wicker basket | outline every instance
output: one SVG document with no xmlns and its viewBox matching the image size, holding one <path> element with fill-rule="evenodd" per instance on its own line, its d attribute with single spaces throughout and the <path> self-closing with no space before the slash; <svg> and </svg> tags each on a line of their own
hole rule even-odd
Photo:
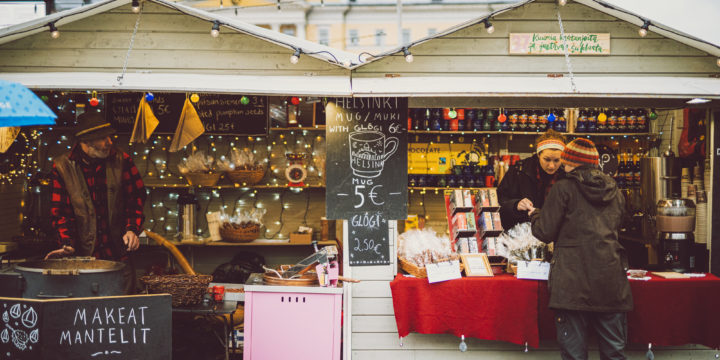
<svg viewBox="0 0 720 360">
<path fill-rule="evenodd" d="M 149 293 L 157 294 L 162 293 L 168 293 L 172 295 L 172 307 L 194 305 L 199 304 L 202 300 L 203 295 L 207 292 L 208 285 L 212 280 L 212 275 L 195 275 L 179 274 L 177 275 L 154 275 L 141 277 L 140 281 L 145 284 Z"/>
<path fill-rule="evenodd" d="M 224 241 L 241 243 L 246 242 L 251 242 L 259 237 L 260 224 L 253 224 L 248 226 L 242 227 L 240 226 L 236 227 L 232 224 L 226 222 L 221 225 L 219 229 L 220 236 Z"/>
<path fill-rule="evenodd" d="M 265 171 L 263 167 L 252 170 L 241 170 L 243 169 L 229 171 L 226 173 L 232 182 L 238 184 L 246 186 L 251 186 L 256 184 L 264 177 Z"/>
<path fill-rule="evenodd" d="M 221 173 L 194 173 L 190 172 L 185 174 L 184 175 L 190 185 L 207 186 L 215 186 L 221 177 Z"/>
<path fill-rule="evenodd" d="M 402 257 L 398 257 L 400 268 L 409 274 L 414 276 L 417 278 L 427 278 L 427 272 L 425 267 L 420 267 Z M 462 265 L 459 261 L 459 268 L 462 272 Z M 440 261 L 454 260 L 456 259 L 446 259 Z"/>
</svg>

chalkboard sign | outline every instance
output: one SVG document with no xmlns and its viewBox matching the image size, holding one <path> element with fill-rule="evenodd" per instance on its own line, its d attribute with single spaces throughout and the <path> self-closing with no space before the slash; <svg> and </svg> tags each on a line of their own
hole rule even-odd
<svg viewBox="0 0 720 360">
<path fill-rule="evenodd" d="M 348 219 L 354 213 L 369 211 L 374 212 L 383 211 L 386 220 L 406 219 L 407 212 L 407 98 L 384 98 L 336 98 L 329 101 L 326 106 L 327 168 L 326 211 L 328 219 Z"/>
<path fill-rule="evenodd" d="M 140 295 L 57 300 L 41 300 L 10 298 L 0 298 L 0 310 L 2 318 L 2 329 L 0 333 L 0 359 L 51 359 L 66 360 L 77 359 L 171 359 L 171 295 Z"/>
<path fill-rule="evenodd" d="M 243 95 L 209 94 L 199 93 L 199 101 L 193 104 L 208 134 L 267 135 L 268 127 L 268 100 L 266 96 Z M 121 133 L 131 133 L 143 93 L 129 92 L 125 93 L 108 93 L 106 101 L 106 112 L 108 121 Z M 159 124 L 154 133 L 161 134 L 167 134 L 175 132 L 187 95 L 183 93 L 153 93 L 154 99 L 149 102 L 153 110 L 154 115 L 158 118 Z"/>
<path fill-rule="evenodd" d="M 388 225 L 387 221 L 380 212 L 365 212 L 352 215 L 348 221 L 349 250 L 350 266 L 360 266 L 383 265 L 390 264 L 390 259 L 388 235 Z"/>
</svg>

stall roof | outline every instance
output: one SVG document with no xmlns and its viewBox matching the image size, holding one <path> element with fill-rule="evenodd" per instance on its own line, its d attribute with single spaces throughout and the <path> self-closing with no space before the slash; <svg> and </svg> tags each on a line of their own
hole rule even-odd
<svg viewBox="0 0 720 360">
<path fill-rule="evenodd" d="M 341 67 L 348 68 L 358 62 L 356 54 L 332 48 L 309 41 L 270 30 L 213 13 L 166 0 L 144 0 L 177 10 L 188 15 L 211 22 L 216 21 L 220 22 L 222 26 L 293 50 L 300 50 L 302 54 L 326 61 Z M 0 29 L 0 44 L 6 43 L 48 30 L 48 25 L 54 22 L 57 27 L 76 21 L 123 6 L 130 4 L 132 0 L 106 0 L 100 2 L 68 10 Z"/>
<path fill-rule="evenodd" d="M 603 0 L 573 0 L 576 2 L 588 6 L 608 15 L 612 16 L 636 25 L 640 28 L 646 20 L 652 21 L 650 30 L 666 37 L 703 51 L 709 54 L 720 57 L 720 45 L 683 32 L 663 24 L 640 14 L 627 10 Z M 402 54 L 403 50 L 419 44 L 457 32 L 461 30 L 481 23 L 485 20 L 536 1 L 537 0 L 526 0 L 511 4 L 502 6 L 488 15 L 467 21 L 437 33 L 368 58 L 364 63 L 353 66 L 356 68 L 389 56 L 396 54 Z"/>
<path fill-rule="evenodd" d="M 47 73 L 0 73 L 0 78 L 10 81 L 18 82 L 32 89 L 84 90 L 93 89 L 132 91 L 186 91 L 191 88 L 194 92 L 273 95 L 322 96 L 326 95 L 351 96 L 350 82 L 348 76 L 263 76 L 215 74 L 150 73 L 126 73 L 123 79 L 122 86 L 118 86 L 117 73 L 102 73 L 90 72 L 84 73 L 62 72 L 58 73 L 51 72 Z"/>
</svg>

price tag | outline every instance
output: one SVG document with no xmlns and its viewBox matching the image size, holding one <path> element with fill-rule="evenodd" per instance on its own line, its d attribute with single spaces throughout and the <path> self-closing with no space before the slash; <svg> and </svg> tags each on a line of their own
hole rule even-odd
<svg viewBox="0 0 720 360">
<path fill-rule="evenodd" d="M 428 277 L 428 282 L 431 283 L 441 282 L 444 281 L 461 278 L 461 276 L 459 264 L 459 260 L 452 260 L 448 261 L 436 263 L 426 264 L 426 269 Z"/>
<path fill-rule="evenodd" d="M 519 261 L 517 269 L 517 278 L 520 279 L 545 280 L 548 280 L 550 268 L 550 263 L 546 262 L 538 261 Z"/>
</svg>

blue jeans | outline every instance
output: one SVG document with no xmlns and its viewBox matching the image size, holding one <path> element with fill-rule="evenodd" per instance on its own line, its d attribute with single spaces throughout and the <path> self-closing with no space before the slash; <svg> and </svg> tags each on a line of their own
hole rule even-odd
<svg viewBox="0 0 720 360">
<path fill-rule="evenodd" d="M 612 313 L 565 310 L 556 310 L 555 320 L 557 339 L 560 346 L 563 360 L 588 360 L 588 351 L 587 342 L 589 328 L 593 329 L 597 335 L 600 356 L 600 360 L 622 360 L 626 359 L 624 351 L 627 341 L 627 324 L 626 313 Z"/>
</svg>

